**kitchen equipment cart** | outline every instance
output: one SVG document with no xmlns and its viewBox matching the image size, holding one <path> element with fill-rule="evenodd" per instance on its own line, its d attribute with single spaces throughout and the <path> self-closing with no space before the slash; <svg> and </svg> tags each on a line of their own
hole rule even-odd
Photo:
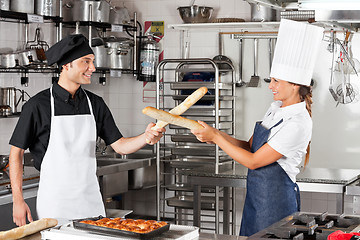
<svg viewBox="0 0 360 240">
<path fill-rule="evenodd" d="M 229 65 L 228 74 L 220 74 L 219 63 L 207 58 L 194 58 L 192 59 L 166 59 L 158 64 L 156 78 L 156 108 L 168 111 L 177 105 L 196 89 L 204 86 L 208 88 L 208 93 L 197 103 L 181 115 L 194 120 L 201 120 L 216 128 L 224 131 L 231 135 L 235 135 L 235 98 L 234 67 L 226 61 L 220 63 Z M 214 165 L 214 173 L 218 173 L 222 166 L 233 165 L 233 161 L 216 145 L 199 142 L 189 130 L 171 124 L 162 140 L 157 145 L 157 217 L 173 218 L 176 224 L 191 224 L 192 220 L 193 196 L 193 189 L 189 186 L 186 175 L 182 174 L 180 170 L 188 170 L 200 166 Z M 207 188 L 200 194 L 208 200 L 202 203 L 203 215 L 202 228 L 219 233 L 219 215 L 221 211 L 219 202 L 222 194 L 221 187 Z M 235 203 L 235 195 L 233 190 L 232 195 L 233 203 Z M 160 158 L 160 152 L 165 156 L 171 157 Z M 235 217 L 232 222 L 235 228 Z"/>
</svg>

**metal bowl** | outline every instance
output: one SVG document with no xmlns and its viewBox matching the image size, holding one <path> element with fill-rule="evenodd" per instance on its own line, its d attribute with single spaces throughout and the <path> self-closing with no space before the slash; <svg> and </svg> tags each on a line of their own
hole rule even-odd
<svg viewBox="0 0 360 240">
<path fill-rule="evenodd" d="M 214 8 L 210 7 L 191 5 L 193 6 L 178 7 L 178 10 L 181 17 L 184 23 L 204 23 L 208 22 L 211 17 Z"/>
</svg>

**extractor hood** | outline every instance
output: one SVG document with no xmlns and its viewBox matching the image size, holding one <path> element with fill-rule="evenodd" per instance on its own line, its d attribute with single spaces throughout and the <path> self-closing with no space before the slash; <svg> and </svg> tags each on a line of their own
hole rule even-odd
<svg viewBox="0 0 360 240">
<path fill-rule="evenodd" d="M 356 31 L 360 26 L 360 0 L 247 0 L 248 2 L 255 3 L 286 11 L 287 10 L 315 10 L 315 22 L 323 22 L 332 25 L 332 24 L 340 26 L 351 29 Z"/>
</svg>

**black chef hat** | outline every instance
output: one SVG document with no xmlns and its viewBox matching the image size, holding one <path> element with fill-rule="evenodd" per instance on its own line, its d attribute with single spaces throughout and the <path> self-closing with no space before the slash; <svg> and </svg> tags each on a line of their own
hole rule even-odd
<svg viewBox="0 0 360 240">
<path fill-rule="evenodd" d="M 55 44 L 45 52 L 48 61 L 48 65 L 53 65 L 51 64 L 57 63 L 58 67 L 61 68 L 61 66 L 73 61 L 74 60 L 86 55 L 90 54 L 94 54 L 92 50 L 89 45 L 88 39 L 84 35 L 80 34 L 72 34 L 74 35 L 69 35 L 64 38 L 60 41 Z"/>
</svg>

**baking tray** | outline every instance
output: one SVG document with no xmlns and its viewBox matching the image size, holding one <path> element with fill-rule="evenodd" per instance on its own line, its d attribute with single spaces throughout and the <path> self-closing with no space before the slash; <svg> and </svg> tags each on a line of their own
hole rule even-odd
<svg viewBox="0 0 360 240">
<path fill-rule="evenodd" d="M 232 122 L 220 122 L 219 125 L 219 129 L 222 130 L 230 129 L 232 126 Z M 169 128 L 172 129 L 185 129 L 182 127 L 177 125 L 169 124 Z M 205 121 L 209 126 L 214 127 L 215 127 L 215 125 L 214 121 Z M 195 120 L 199 120 L 197 118 L 193 119 L 190 116 L 189 119 Z"/>
<path fill-rule="evenodd" d="M 170 84 L 170 88 L 173 90 L 182 90 L 193 89 L 197 89 L 201 87 L 206 87 L 209 89 L 215 89 L 215 83 L 213 82 L 175 82 L 177 83 L 172 83 Z M 219 90 L 231 90 L 232 88 L 232 84 L 230 83 L 220 83 L 218 84 Z"/>
<path fill-rule="evenodd" d="M 169 198 L 166 199 L 167 203 L 168 206 L 173 207 L 183 208 L 192 209 L 194 204 L 194 201 L 193 196 L 188 196 L 180 195 L 178 196 L 177 196 Z M 208 210 L 214 210 L 215 208 L 215 197 L 205 196 L 201 196 L 201 209 Z"/>
<path fill-rule="evenodd" d="M 215 156 L 215 147 L 213 146 L 209 146 L 205 145 L 203 146 L 176 146 L 176 148 L 171 149 L 171 154 L 175 155 L 188 156 Z M 219 151 L 219 156 L 223 156 L 227 155 L 224 151 L 220 150 Z"/>
<path fill-rule="evenodd" d="M 175 183 L 177 184 L 173 184 L 165 186 L 166 189 L 170 191 L 176 191 L 189 192 L 193 192 L 194 189 L 192 185 L 188 183 Z M 210 187 L 204 186 L 201 188 L 201 192 L 206 193 L 215 193 L 216 188 L 214 187 L 208 186 Z"/>
<path fill-rule="evenodd" d="M 215 96 L 213 95 L 204 95 L 201 99 L 200 101 L 213 101 L 215 100 Z M 189 95 L 172 95 L 173 100 L 180 100 L 182 101 L 186 99 Z M 227 96 L 221 95 L 223 96 L 219 96 L 219 100 L 222 101 L 231 101 L 236 97 L 232 96 Z M 209 105 L 211 104 L 207 104 L 205 105 Z"/>
<path fill-rule="evenodd" d="M 194 136 L 196 135 L 190 134 L 183 135 L 177 134 L 175 135 L 171 135 L 171 141 L 176 142 L 190 142 L 197 143 L 201 142 Z"/>
<path fill-rule="evenodd" d="M 170 166 L 174 168 L 185 169 L 192 169 L 194 168 L 207 166 L 216 164 L 215 163 L 215 159 L 210 159 L 192 158 L 178 158 L 170 161 Z M 230 159 L 219 159 L 219 165 L 220 167 L 223 165 L 232 163 L 232 160 Z"/>
<path fill-rule="evenodd" d="M 98 226 L 82 223 L 80 223 L 80 221 L 87 220 L 91 220 L 95 221 L 103 218 L 105 217 L 100 216 L 99 217 L 89 218 L 79 219 L 73 220 L 73 225 L 75 229 L 78 229 L 88 231 L 93 233 L 102 234 L 119 237 L 129 236 L 134 237 L 140 239 L 148 239 L 159 236 L 161 234 L 169 230 L 170 224 L 168 224 L 162 227 L 147 233 L 138 233 L 127 231 L 116 229 L 109 228 Z"/>
</svg>

